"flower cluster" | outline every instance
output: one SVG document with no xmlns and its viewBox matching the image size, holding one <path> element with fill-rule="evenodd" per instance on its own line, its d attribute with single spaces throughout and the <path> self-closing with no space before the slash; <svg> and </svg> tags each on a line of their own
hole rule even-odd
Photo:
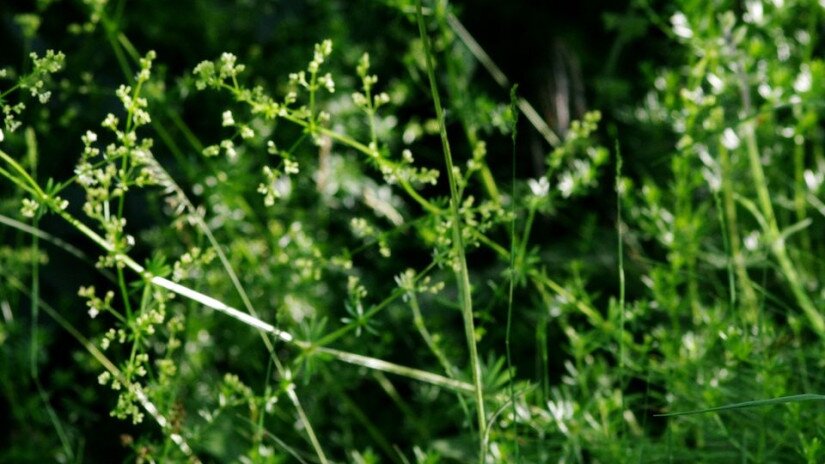
<svg viewBox="0 0 825 464">
<path fill-rule="evenodd" d="M 217 62 L 203 61 L 194 68 L 195 82 L 197 89 L 202 90 L 208 87 L 215 88 L 219 88 L 223 86 L 227 80 L 236 82 L 238 75 L 244 71 L 245 66 L 241 64 L 237 64 L 237 56 L 231 53 L 223 53 Z"/>
<path fill-rule="evenodd" d="M 8 133 L 13 133 L 23 124 L 17 119 L 27 107 L 23 101 L 12 104 L 8 100 L 8 95 L 14 90 L 28 91 L 31 96 L 37 99 L 39 103 L 46 104 L 50 100 L 52 93 L 49 89 L 52 75 L 62 70 L 65 64 L 65 55 L 61 52 L 48 49 L 43 57 L 32 51 L 29 56 L 31 60 L 32 68 L 30 72 L 20 77 L 17 81 L 17 85 L 6 91 L 0 91 L 0 108 L 2 108 L 3 126 Z M 4 78 L 9 74 L 7 69 L 0 69 L 0 78 Z M 5 136 L 0 127 L 0 143 Z"/>
<path fill-rule="evenodd" d="M 101 150 L 98 146 L 99 137 L 96 132 L 89 130 L 80 138 L 84 147 L 73 178 L 86 191 L 86 200 L 83 206 L 84 213 L 99 223 L 106 239 L 113 245 L 113 252 L 101 259 L 100 265 L 104 267 L 123 266 L 117 255 L 129 249 L 134 243 L 134 237 L 125 233 L 126 220 L 121 214 L 124 197 L 132 186 L 142 187 L 159 184 L 159 180 L 152 153 L 153 139 L 141 138 L 136 129 L 152 122 L 148 109 L 148 101 L 140 95 L 141 89 L 151 76 L 151 65 L 157 54 L 151 51 L 140 61 L 141 70 L 136 75 L 135 87 L 121 85 L 115 92 L 126 114 L 124 123 L 112 113 L 108 113 L 100 125 L 114 136 L 114 141 Z"/>
<path fill-rule="evenodd" d="M 556 180 L 556 188 L 563 198 L 567 198 L 582 194 L 597 185 L 599 171 L 609 159 L 608 149 L 593 143 L 593 135 L 597 128 L 602 115 L 597 110 L 586 114 L 581 121 L 573 121 L 563 144 L 551 152 L 547 159 L 548 175 L 552 175 Z"/>
<path fill-rule="evenodd" d="M 505 224 L 512 219 L 512 213 L 504 208 L 499 202 L 491 200 L 485 200 L 476 205 L 476 198 L 471 195 L 467 195 L 459 207 L 459 214 L 461 225 L 462 240 L 465 247 L 470 249 L 479 247 L 486 239 L 485 234 L 498 225 Z M 434 238 L 433 242 L 436 261 L 453 269 L 457 269 L 459 263 L 455 247 L 453 242 L 454 238 L 452 230 L 453 218 L 449 216 L 443 215 L 434 219 Z"/>
</svg>

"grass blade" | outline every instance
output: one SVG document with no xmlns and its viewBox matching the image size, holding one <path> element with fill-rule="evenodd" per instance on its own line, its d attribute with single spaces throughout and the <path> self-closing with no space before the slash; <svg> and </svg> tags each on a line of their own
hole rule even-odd
<svg viewBox="0 0 825 464">
<path fill-rule="evenodd" d="M 801 394 L 797 395 L 787 396 L 761 400 L 755 400 L 732 404 L 711 408 L 699 409 L 695 410 L 654 415 L 657 417 L 670 417 L 700 414 L 750 408 L 776 405 L 780 404 L 795 403 L 811 401 L 825 401 L 825 395 L 815 394 Z"/>
</svg>

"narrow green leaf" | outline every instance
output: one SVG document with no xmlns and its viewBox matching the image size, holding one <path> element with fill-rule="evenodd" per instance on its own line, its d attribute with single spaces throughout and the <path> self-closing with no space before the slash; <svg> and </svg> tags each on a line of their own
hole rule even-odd
<svg viewBox="0 0 825 464">
<path fill-rule="evenodd" d="M 662 414 L 657 414 L 656 417 L 669 417 L 699 414 L 749 408 L 775 405 L 780 404 L 793 403 L 811 401 L 825 401 L 825 395 L 815 394 L 802 394 L 761 400 L 755 400 L 732 404 L 711 408 Z"/>
</svg>

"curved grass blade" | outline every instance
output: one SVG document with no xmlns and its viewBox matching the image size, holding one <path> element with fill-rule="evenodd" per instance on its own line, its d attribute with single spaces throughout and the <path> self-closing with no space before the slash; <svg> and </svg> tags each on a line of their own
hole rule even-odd
<svg viewBox="0 0 825 464">
<path fill-rule="evenodd" d="M 825 395 L 817 394 L 801 394 L 797 395 L 787 396 L 769 399 L 748 401 L 744 402 L 731 404 L 712 408 L 708 408 L 689 411 L 678 412 L 663 414 L 657 414 L 656 417 L 670 417 L 708 413 L 767 406 L 782 404 L 803 402 L 812 401 L 825 401 Z"/>
</svg>

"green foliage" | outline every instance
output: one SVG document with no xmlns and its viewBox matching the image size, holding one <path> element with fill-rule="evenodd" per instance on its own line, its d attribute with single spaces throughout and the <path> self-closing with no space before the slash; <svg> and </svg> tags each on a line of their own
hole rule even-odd
<svg viewBox="0 0 825 464">
<path fill-rule="evenodd" d="M 532 105 L 543 100 L 529 82 L 516 88 L 460 21 L 475 14 L 471 2 L 349 1 L 138 2 L 87 0 L 22 2 L 0 5 L 0 109 L 0 397 L 2 462 L 417 462 L 822 462 L 824 417 L 802 401 L 822 401 L 825 291 L 822 282 L 825 151 L 821 114 L 825 69 L 819 44 L 825 10 L 814 1 L 632 2 L 599 9 L 611 44 L 577 44 L 589 78 L 583 80 L 569 49 L 556 45 L 564 59 L 539 78 L 555 81 L 544 119 Z M 629 72 L 618 63 L 621 56 L 640 64 Z"/>
</svg>

